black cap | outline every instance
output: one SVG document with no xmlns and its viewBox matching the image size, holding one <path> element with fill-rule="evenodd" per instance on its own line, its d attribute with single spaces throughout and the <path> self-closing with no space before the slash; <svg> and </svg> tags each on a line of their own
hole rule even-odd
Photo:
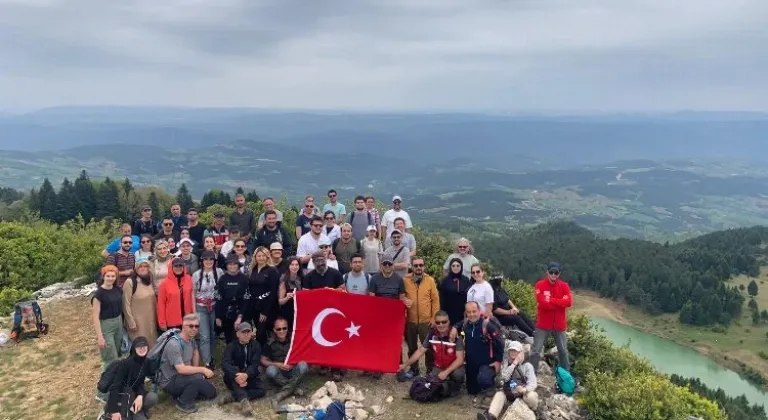
<svg viewBox="0 0 768 420">
<path fill-rule="evenodd" d="M 227 256 L 226 261 L 226 265 L 233 264 L 237 264 L 240 266 L 241 264 L 237 255 L 233 253 L 231 253 Z"/>
<path fill-rule="evenodd" d="M 216 260 L 216 256 L 215 252 L 211 251 L 204 251 L 201 255 L 201 260 L 209 259 Z"/>
<path fill-rule="evenodd" d="M 174 267 L 180 266 L 184 266 L 185 264 L 185 262 L 180 258 L 174 258 L 172 265 Z"/>
<path fill-rule="evenodd" d="M 149 205 L 145 205 L 142 207 L 142 211 L 145 211 L 152 210 L 152 209 Z"/>
<path fill-rule="evenodd" d="M 212 215 L 216 218 L 221 218 L 225 217 L 223 212 L 221 211 L 217 211 Z"/>
<path fill-rule="evenodd" d="M 132 342 L 132 348 L 143 347 L 149 347 L 149 343 L 147 338 L 142 336 L 140 336 L 135 338 Z"/>
</svg>

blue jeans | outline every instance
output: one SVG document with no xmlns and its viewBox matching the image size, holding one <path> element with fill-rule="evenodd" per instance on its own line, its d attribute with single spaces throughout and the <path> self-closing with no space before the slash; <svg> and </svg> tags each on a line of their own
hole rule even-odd
<svg viewBox="0 0 768 420">
<path fill-rule="evenodd" d="M 199 338 L 198 337 L 201 360 L 204 365 L 208 365 L 210 363 L 215 352 L 216 345 L 215 326 L 215 311 L 213 307 L 209 312 L 206 306 L 196 305 L 196 308 L 200 323 Z"/>
<path fill-rule="evenodd" d="M 271 365 L 266 368 L 266 374 L 268 378 L 273 379 L 280 375 L 286 378 L 291 378 L 294 372 L 300 375 L 305 375 L 309 370 L 309 365 L 305 362 L 300 362 L 290 370 L 283 370 Z"/>
</svg>

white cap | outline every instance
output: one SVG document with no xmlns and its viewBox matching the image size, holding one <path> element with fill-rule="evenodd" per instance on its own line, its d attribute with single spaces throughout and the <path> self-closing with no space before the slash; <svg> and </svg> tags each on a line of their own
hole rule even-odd
<svg viewBox="0 0 768 420">
<path fill-rule="evenodd" d="M 190 239 L 188 238 L 183 238 L 178 242 L 177 246 L 181 246 L 182 244 L 187 243 L 193 246 L 194 246 L 194 242 Z"/>
<path fill-rule="evenodd" d="M 318 242 L 318 246 L 330 246 L 331 244 L 331 243 L 330 239 L 326 236 L 322 236 L 319 240 Z"/>
<path fill-rule="evenodd" d="M 519 352 L 523 351 L 523 344 L 517 341 L 507 340 L 505 344 L 505 351 L 509 351 L 514 350 Z"/>
<path fill-rule="evenodd" d="M 392 200 L 393 202 L 398 200 L 401 201 L 402 201 L 402 198 L 398 195 L 394 195 L 396 196 L 393 196 Z"/>
<path fill-rule="evenodd" d="M 367 225 L 366 231 L 375 231 L 373 232 L 377 231 L 376 227 L 373 225 L 369 225 L 368 227 Z"/>
</svg>

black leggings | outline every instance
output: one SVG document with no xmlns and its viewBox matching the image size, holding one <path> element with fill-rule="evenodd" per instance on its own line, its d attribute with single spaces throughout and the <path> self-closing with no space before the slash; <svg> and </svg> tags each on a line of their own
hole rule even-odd
<svg viewBox="0 0 768 420">
<path fill-rule="evenodd" d="M 532 337 L 534 333 L 535 326 L 531 320 L 522 312 L 519 312 L 518 315 L 495 315 L 495 316 L 503 326 L 516 327 L 526 334 Z"/>
</svg>

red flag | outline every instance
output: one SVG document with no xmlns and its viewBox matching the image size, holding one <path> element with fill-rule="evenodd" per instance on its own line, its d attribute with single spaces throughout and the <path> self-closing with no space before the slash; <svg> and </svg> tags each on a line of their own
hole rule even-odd
<svg viewBox="0 0 768 420">
<path fill-rule="evenodd" d="M 286 363 L 294 365 L 300 362 L 334 368 L 360 370 L 373 372 L 396 373 L 399 367 L 405 321 L 405 305 L 400 300 L 348 293 L 327 289 L 298 291 L 294 297 L 295 313 L 294 329 L 291 344 Z"/>
</svg>

